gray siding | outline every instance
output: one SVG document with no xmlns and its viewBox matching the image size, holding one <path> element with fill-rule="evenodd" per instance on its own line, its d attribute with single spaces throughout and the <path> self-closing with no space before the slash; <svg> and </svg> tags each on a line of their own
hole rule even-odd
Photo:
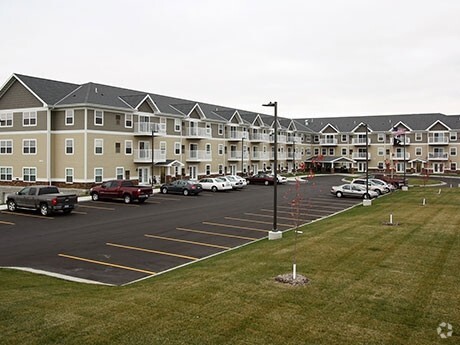
<svg viewBox="0 0 460 345">
<path fill-rule="evenodd" d="M 5 94 L 0 98 L 0 109 L 15 109 L 32 108 L 43 107 L 43 104 L 18 81 L 15 81 Z"/>
</svg>

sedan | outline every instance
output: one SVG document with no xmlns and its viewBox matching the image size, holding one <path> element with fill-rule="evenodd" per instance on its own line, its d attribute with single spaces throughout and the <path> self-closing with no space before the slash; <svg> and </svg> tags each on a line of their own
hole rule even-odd
<svg viewBox="0 0 460 345">
<path fill-rule="evenodd" d="M 246 179 L 238 175 L 226 175 L 225 177 L 229 178 L 233 178 L 236 179 L 236 180 L 241 182 L 241 188 L 245 187 L 246 185 L 247 187 L 247 183 Z"/>
<path fill-rule="evenodd" d="M 333 186 L 330 192 L 334 195 L 339 198 L 344 197 L 356 197 L 366 199 L 374 198 L 378 196 L 378 193 L 369 189 L 367 192 L 365 186 L 354 184 L 344 184 L 339 186 Z"/>
<path fill-rule="evenodd" d="M 203 190 L 209 190 L 213 192 L 220 191 L 232 190 L 232 186 L 230 182 L 223 178 L 218 177 L 216 178 L 203 178 L 197 182 L 202 185 Z"/>
<path fill-rule="evenodd" d="M 243 187 L 243 182 L 239 179 L 235 177 L 237 176 L 231 175 L 226 175 L 221 177 L 228 181 L 234 190 L 242 189 Z"/>
<path fill-rule="evenodd" d="M 246 179 L 248 183 L 256 184 L 260 184 L 267 185 L 274 184 L 274 176 L 263 172 L 259 172 L 259 173 L 247 178 Z"/>
<path fill-rule="evenodd" d="M 278 184 L 286 184 L 287 182 L 287 178 L 284 176 L 277 174 L 277 180 Z M 274 178 L 274 175 L 272 174 L 269 175 Z"/>
<path fill-rule="evenodd" d="M 160 188 L 161 193 L 164 194 L 171 193 L 182 194 L 186 196 L 189 195 L 197 195 L 203 190 L 202 185 L 194 181 L 186 180 L 178 180 L 168 183 L 164 183 Z"/>
</svg>

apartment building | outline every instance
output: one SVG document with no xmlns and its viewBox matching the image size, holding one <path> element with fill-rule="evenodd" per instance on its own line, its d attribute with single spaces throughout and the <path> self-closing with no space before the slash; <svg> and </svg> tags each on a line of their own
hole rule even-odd
<svg viewBox="0 0 460 345">
<path fill-rule="evenodd" d="M 274 169 L 274 116 L 249 111 L 94 83 L 75 84 L 17 74 L 13 74 L 0 89 L 0 184 L 48 183 L 78 187 L 87 187 L 104 180 L 116 178 L 136 179 L 142 184 L 150 184 L 152 180 L 161 182 L 174 178 L 199 178 L 203 176 L 223 174 L 245 174 Z M 404 115 L 294 119 L 280 116 L 276 127 L 278 144 L 277 171 L 288 171 L 304 167 L 318 171 L 365 171 L 367 163 L 369 170 L 384 170 L 444 173 L 457 173 L 459 168 L 458 148 L 459 144 L 460 116 L 449 116 L 442 114 L 412 114 Z"/>
</svg>

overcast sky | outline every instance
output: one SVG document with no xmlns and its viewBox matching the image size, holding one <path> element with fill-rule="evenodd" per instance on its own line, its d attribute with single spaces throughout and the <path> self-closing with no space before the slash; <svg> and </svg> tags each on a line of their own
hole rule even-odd
<svg viewBox="0 0 460 345">
<path fill-rule="evenodd" d="M 208 0 L 97 1 L 0 0 L 1 45 L 0 54 L 0 86 L 14 73 L 77 83 L 95 82 L 270 114 L 272 109 L 261 107 L 264 102 L 279 101 L 279 115 L 295 118 L 308 117 L 441 112 L 447 114 L 460 114 L 460 0 L 307 0 L 301 1 L 281 0 Z"/>
</svg>

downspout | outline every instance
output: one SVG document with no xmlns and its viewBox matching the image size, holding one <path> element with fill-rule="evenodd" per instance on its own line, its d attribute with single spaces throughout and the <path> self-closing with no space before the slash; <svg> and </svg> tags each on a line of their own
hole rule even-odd
<svg viewBox="0 0 460 345">
<path fill-rule="evenodd" d="M 87 160 L 88 155 L 87 148 L 88 133 L 87 132 L 87 124 L 88 112 L 87 108 L 85 108 L 84 115 L 84 140 L 83 144 L 84 160 L 83 164 L 84 168 L 83 176 L 84 182 L 85 183 L 87 183 L 87 171 L 88 167 Z"/>
<path fill-rule="evenodd" d="M 47 126 L 46 143 L 47 141 L 46 148 L 47 146 L 46 153 L 46 178 L 48 182 L 49 185 L 51 185 L 51 167 L 52 169 L 51 160 L 51 113 L 52 107 L 48 106 L 47 111 Z"/>
</svg>

